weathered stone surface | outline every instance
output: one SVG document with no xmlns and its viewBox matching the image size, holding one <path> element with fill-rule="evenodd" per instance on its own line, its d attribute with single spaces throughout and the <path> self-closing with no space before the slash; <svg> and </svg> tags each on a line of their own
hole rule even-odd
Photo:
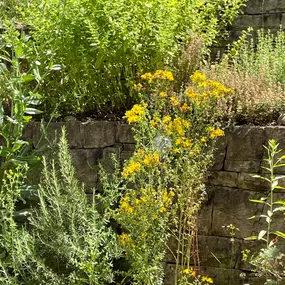
<svg viewBox="0 0 285 285">
<path fill-rule="evenodd" d="M 198 236 L 199 257 L 201 266 L 206 267 L 215 267 L 234 268 L 238 267 L 241 259 L 240 248 L 241 250 L 241 242 L 237 239 L 233 242 L 230 238 L 226 237 L 206 236 Z"/>
<path fill-rule="evenodd" d="M 119 124 L 121 123 L 117 124 L 117 132 L 116 141 L 122 143 L 133 143 L 135 142 L 133 137 L 133 133 L 131 129 L 132 126 L 127 124 Z"/>
<path fill-rule="evenodd" d="M 199 214 L 198 223 L 198 231 L 199 235 L 211 235 L 212 216 L 212 205 L 209 203 L 203 203 Z"/>
<path fill-rule="evenodd" d="M 276 13 L 280 12 L 285 11 L 285 5 L 284 1 L 280 0 L 268 0 L 264 1 L 258 0 L 249 0 L 248 2 L 247 0 L 246 6 L 243 10 L 245 14 L 253 14 L 272 13 Z"/>
<path fill-rule="evenodd" d="M 261 162 L 260 160 L 225 160 L 224 164 L 224 168 L 226 171 L 241 172 L 258 172 L 260 168 Z"/>
<path fill-rule="evenodd" d="M 235 127 L 233 132 L 227 136 L 227 145 L 226 160 L 233 161 L 249 161 L 253 160 L 257 161 L 262 159 L 263 155 L 263 143 L 265 140 L 265 130 L 263 127 L 259 127 L 239 126 L 240 127 Z"/>
<path fill-rule="evenodd" d="M 82 144 L 83 148 L 101 148 L 114 145 L 116 138 L 116 123 L 114 122 L 98 121 L 88 121 L 80 124 L 80 131 L 82 139 Z"/>
<path fill-rule="evenodd" d="M 217 186 L 211 188 L 211 202 L 213 206 L 212 231 L 212 235 L 219 236 L 231 236 L 229 231 L 225 229 L 225 226 L 232 224 L 241 230 L 235 232 L 237 238 L 241 238 L 249 236 L 256 234 L 259 228 L 260 224 L 258 220 L 249 220 L 248 218 L 258 213 L 262 209 L 262 205 L 253 203 L 248 200 L 253 199 L 257 199 L 261 196 L 254 192 L 233 188 L 221 187 Z"/>
<path fill-rule="evenodd" d="M 208 178 L 208 183 L 211 185 L 219 186 L 232 187 L 237 187 L 237 183 L 238 173 L 234 172 L 218 171 L 213 171 L 209 173 Z"/>
<path fill-rule="evenodd" d="M 80 181 L 85 183 L 87 187 L 95 187 L 96 185 L 98 173 L 98 161 L 101 157 L 102 155 L 102 151 L 97 149 L 70 149 L 73 160 L 73 163 L 76 170 L 76 173 L 77 177 Z"/>
<path fill-rule="evenodd" d="M 58 142 L 60 138 L 62 130 L 61 130 L 65 125 L 66 129 L 66 132 L 67 138 L 69 145 L 70 148 L 81 148 L 82 146 L 81 142 L 80 129 L 80 122 L 78 121 L 69 121 L 67 122 L 52 122 L 48 125 L 45 125 L 45 129 L 47 134 L 48 141 L 53 142 L 55 141 Z M 32 138 L 34 147 L 38 149 L 44 145 L 48 143 L 45 138 L 40 129 L 40 122 L 34 122 L 33 125 L 33 133 Z"/>
<path fill-rule="evenodd" d="M 223 169 L 224 161 L 226 153 L 226 138 L 224 137 L 219 137 L 216 143 L 215 148 L 213 160 L 213 165 L 211 166 L 211 170 L 221 170 Z"/>
<path fill-rule="evenodd" d="M 264 180 L 252 177 L 253 176 L 249 173 L 246 173 L 242 172 L 238 174 L 237 185 L 239 189 L 243 189 L 252 191 L 263 192 L 268 192 L 270 188 L 267 182 Z"/>
<path fill-rule="evenodd" d="M 255 29 L 259 29 L 265 27 L 269 29 L 276 28 L 278 29 L 281 23 L 282 16 L 281 12 L 280 14 L 273 14 L 267 13 L 269 14 L 249 15 L 239 15 L 234 22 L 233 25 L 234 28 L 245 29 L 249 27 L 250 26 L 254 28 Z"/>
</svg>

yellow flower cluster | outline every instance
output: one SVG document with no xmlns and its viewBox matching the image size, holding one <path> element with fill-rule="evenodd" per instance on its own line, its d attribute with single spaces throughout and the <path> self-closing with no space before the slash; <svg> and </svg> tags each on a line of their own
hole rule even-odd
<svg viewBox="0 0 285 285">
<path fill-rule="evenodd" d="M 164 127 L 167 134 L 167 135 L 171 135 L 175 133 L 179 135 L 180 136 L 184 136 L 187 129 L 191 126 L 189 122 L 186 120 L 182 118 L 178 117 L 173 120 L 172 120 L 170 116 L 165 116 L 163 119 Z"/>
<path fill-rule="evenodd" d="M 144 165 L 149 166 L 154 166 L 158 165 L 160 161 L 159 160 L 160 158 L 158 153 L 156 152 L 152 153 L 154 154 L 149 154 L 145 155 L 144 159 L 143 160 Z"/>
<path fill-rule="evenodd" d="M 208 284 L 212 284 L 213 283 L 213 279 L 209 277 L 203 276 L 201 278 L 202 283 L 203 282 L 207 282 Z"/>
<path fill-rule="evenodd" d="M 207 129 L 207 133 L 208 132 L 211 139 L 214 139 L 221 136 L 224 136 L 224 131 L 219 128 L 215 129 L 214 127 L 208 127 Z"/>
<path fill-rule="evenodd" d="M 138 162 L 134 160 L 131 160 L 128 166 L 124 167 L 124 168 L 122 172 L 122 177 L 125 178 L 126 178 L 134 174 L 135 173 L 139 172 L 141 169 L 141 164 Z"/>
<path fill-rule="evenodd" d="M 134 159 L 131 160 L 129 164 L 125 167 L 124 168 L 122 172 L 122 178 L 126 178 L 136 173 L 140 172 L 143 166 L 149 167 L 153 167 L 158 165 L 160 162 L 160 156 L 158 152 L 149 153 L 145 153 L 144 150 L 140 149 L 134 154 Z"/>
<path fill-rule="evenodd" d="M 129 234 L 122 233 L 120 236 L 120 239 L 123 244 L 131 243 L 132 239 L 131 241 L 131 238 Z"/>
<path fill-rule="evenodd" d="M 186 95 L 190 98 L 204 98 L 204 99 L 208 98 L 212 96 L 216 98 L 222 97 L 228 94 L 229 94 L 233 93 L 232 89 L 228 88 L 227 88 L 222 84 L 219 82 L 212 80 L 207 80 L 206 76 L 202 73 L 198 71 L 196 71 L 190 78 L 194 84 L 195 83 L 198 87 L 206 89 L 204 93 L 203 91 L 201 95 L 196 93 L 192 88 L 188 88 L 186 91 Z"/>
<path fill-rule="evenodd" d="M 190 79 L 194 82 L 198 82 L 197 83 L 205 81 L 207 79 L 205 74 L 202 73 L 198 71 L 196 71 L 191 77 L 190 75 Z"/>
<path fill-rule="evenodd" d="M 128 123 L 134 123 L 138 122 L 142 119 L 145 114 L 145 111 L 147 106 L 145 105 L 143 106 L 139 104 L 135 104 L 132 108 L 131 110 L 126 111 L 124 118 L 127 118 Z"/>
<path fill-rule="evenodd" d="M 142 75 L 141 76 L 142 79 L 148 81 L 150 84 L 153 80 L 160 79 L 167 80 L 169 81 L 173 81 L 174 79 L 173 75 L 171 71 L 161 70 L 156 70 L 154 74 L 150 73 L 146 73 Z"/>
<path fill-rule="evenodd" d="M 120 201 L 120 208 L 123 212 L 132 213 L 133 213 L 134 210 L 133 207 L 130 206 L 129 201 L 130 200 L 129 195 L 125 195 Z"/>
<path fill-rule="evenodd" d="M 191 140 L 188 139 L 184 137 L 180 137 L 176 140 L 175 144 L 178 146 L 185 148 L 189 148 L 191 145 Z"/>
</svg>

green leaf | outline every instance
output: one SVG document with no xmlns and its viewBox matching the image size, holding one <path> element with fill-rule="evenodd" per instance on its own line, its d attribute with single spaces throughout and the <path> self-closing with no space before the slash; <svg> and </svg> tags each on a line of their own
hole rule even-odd
<svg viewBox="0 0 285 285">
<path fill-rule="evenodd" d="M 258 237 L 256 236 L 251 236 L 249 237 L 243 239 L 245 240 L 257 240 Z"/>
<path fill-rule="evenodd" d="M 36 77 L 32 74 L 27 74 L 23 76 L 22 77 L 20 81 L 22 83 L 33 81 L 35 78 Z"/>
<path fill-rule="evenodd" d="M 284 205 L 285 207 L 285 201 L 281 200 L 280 200 L 273 202 L 273 204 L 282 205 Z"/>
<path fill-rule="evenodd" d="M 268 232 L 264 230 L 261 230 L 258 235 L 258 238 L 256 239 L 260 240 L 263 239 L 264 235 Z"/>
<path fill-rule="evenodd" d="M 32 115 L 40 114 L 44 112 L 43 111 L 33 108 L 26 108 L 25 113 Z"/>
<path fill-rule="evenodd" d="M 56 71 L 60 70 L 64 67 L 63 66 L 59 64 L 56 64 L 52 66 L 51 65 L 50 69 Z"/>
<path fill-rule="evenodd" d="M 271 205 L 268 203 L 264 200 L 258 200 L 250 199 L 249 201 L 253 202 L 254 203 L 258 203 L 262 204 Z"/>
<path fill-rule="evenodd" d="M 274 234 L 285 239 L 285 233 L 279 231 L 276 231 L 272 233 Z"/>
</svg>

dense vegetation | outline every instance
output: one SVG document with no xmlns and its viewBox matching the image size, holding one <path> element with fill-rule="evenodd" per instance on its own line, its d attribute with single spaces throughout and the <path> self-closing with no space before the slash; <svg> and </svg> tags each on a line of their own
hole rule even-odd
<svg viewBox="0 0 285 285">
<path fill-rule="evenodd" d="M 261 30 L 254 42 L 247 32 L 229 47 L 229 52 L 215 63 L 209 62 L 210 46 L 226 36 L 227 29 L 244 4 L 244 0 L 197 0 L 191 1 L 143 0 L 28 0 L 22 1 L 10 0 L 1 3 L 0 66 L 0 182 L 0 207 L 1 211 L 0 232 L 0 283 L 9 285 L 34 284 L 141 284 L 163 284 L 164 270 L 162 262 L 167 250 L 175 257 L 175 285 L 204 285 L 213 283 L 212 278 L 198 274 L 195 262 L 197 225 L 197 215 L 205 193 L 204 178 L 211 161 L 216 139 L 224 134 L 223 128 L 232 123 L 263 123 L 275 121 L 284 109 L 284 61 L 285 37 L 281 30 L 276 36 Z M 84 187 L 76 180 L 64 128 L 58 147 L 49 150 L 53 152 L 37 151 L 23 138 L 23 130 L 33 118 L 53 120 L 58 117 L 68 115 L 118 118 L 125 113 L 123 119 L 133 125 L 136 143 L 134 155 L 121 167 L 114 156 L 114 173 L 100 172 L 100 192 L 94 189 L 91 201 L 87 200 Z M 271 218 L 273 214 L 274 192 L 278 187 L 273 171 L 282 164 L 283 157 L 274 164 L 278 146 L 273 140 L 268 148 L 271 192 L 271 204 L 263 199 L 254 202 L 266 205 L 269 209 L 267 230 L 262 230 L 256 239 L 266 240 L 266 248 L 250 258 L 247 251 L 246 256 L 259 273 L 268 277 L 266 284 L 278 284 L 280 279 L 279 268 L 272 267 L 273 249 L 270 239 Z M 24 224 L 15 223 L 15 212 L 25 193 L 36 194 L 37 200 Z M 43 168 L 40 184 L 29 185 L 31 167 Z M 175 240 L 177 248 L 168 248 L 168 240 Z M 41 127 L 43 137 L 47 135 L 44 123 Z M 275 235 L 282 237 L 283 233 L 276 230 Z M 283 255 L 278 252 L 278 264 Z"/>
</svg>

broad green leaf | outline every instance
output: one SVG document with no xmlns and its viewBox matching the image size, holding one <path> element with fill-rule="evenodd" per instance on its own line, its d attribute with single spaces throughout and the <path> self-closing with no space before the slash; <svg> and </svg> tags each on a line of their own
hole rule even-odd
<svg viewBox="0 0 285 285">
<path fill-rule="evenodd" d="M 258 238 L 256 239 L 261 240 L 262 239 L 267 232 L 268 231 L 262 230 L 261 230 L 258 235 Z"/>
<path fill-rule="evenodd" d="M 27 74 L 23 76 L 22 77 L 20 81 L 22 83 L 33 81 L 35 78 L 36 77 L 32 74 Z"/>
</svg>

